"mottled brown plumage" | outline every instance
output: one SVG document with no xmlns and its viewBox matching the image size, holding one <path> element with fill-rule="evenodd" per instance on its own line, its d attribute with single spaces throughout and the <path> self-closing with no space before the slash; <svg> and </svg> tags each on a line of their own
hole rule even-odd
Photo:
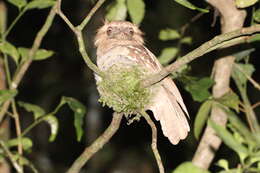
<svg viewBox="0 0 260 173">
<path fill-rule="evenodd" d="M 95 44 L 97 47 L 97 65 L 103 72 L 113 65 L 131 66 L 139 65 L 141 67 L 147 70 L 150 75 L 158 72 L 163 68 L 155 56 L 144 46 L 144 42 L 142 37 L 142 33 L 137 26 L 129 22 L 123 21 L 113 21 L 111 22 L 107 22 L 99 29 L 95 38 Z M 168 77 L 159 83 L 156 87 L 152 86 L 151 88 L 153 95 L 151 102 L 146 108 L 147 110 L 151 110 L 156 118 L 161 123 L 163 134 L 170 140 L 172 144 L 177 144 L 180 140 L 185 139 L 190 129 L 189 125 L 186 118 L 186 114 L 188 117 L 188 112 L 185 106 L 182 98 L 174 82 Z"/>
</svg>

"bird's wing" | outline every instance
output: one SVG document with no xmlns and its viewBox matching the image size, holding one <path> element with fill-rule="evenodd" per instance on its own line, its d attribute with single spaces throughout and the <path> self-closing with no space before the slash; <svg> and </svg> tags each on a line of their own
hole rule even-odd
<svg viewBox="0 0 260 173">
<path fill-rule="evenodd" d="M 170 140 L 172 144 L 176 144 L 181 140 L 186 138 L 188 133 L 190 130 L 190 128 L 187 120 L 186 115 L 189 116 L 187 109 L 184 103 L 181 95 L 178 89 L 175 84 L 171 78 L 167 77 L 161 81 L 159 86 L 156 90 L 157 90 L 152 102 L 149 108 L 152 110 L 154 115 L 156 119 L 160 121 L 164 135 Z M 155 56 L 147 49 L 146 50 L 149 55 L 157 65 L 156 73 L 157 72 L 159 72 L 162 68 L 161 64 L 159 62 Z"/>
</svg>

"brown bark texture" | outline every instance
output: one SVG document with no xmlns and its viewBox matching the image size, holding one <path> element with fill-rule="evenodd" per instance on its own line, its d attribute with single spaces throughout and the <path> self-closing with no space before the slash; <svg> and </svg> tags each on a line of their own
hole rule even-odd
<svg viewBox="0 0 260 173">
<path fill-rule="evenodd" d="M 246 11 L 242 10 L 236 8 L 234 0 L 207 0 L 207 2 L 220 12 L 221 28 L 221 32 L 226 33 L 243 27 L 244 22 L 246 15 Z M 221 145 L 221 139 L 219 138 L 211 127 L 207 126 L 201 139 L 192 161 L 195 165 L 204 169 L 208 169 L 213 159 L 214 159 L 215 153 Z M 222 96 L 227 93 L 230 89 L 229 85 L 232 68 L 235 58 L 232 56 L 221 57 L 215 61 L 213 69 L 215 85 L 214 84 L 212 93 L 214 98 L 218 98 Z M 226 113 L 219 108 L 213 107 L 210 117 L 214 122 L 222 126 L 225 126 L 227 121 L 227 117 Z"/>
</svg>

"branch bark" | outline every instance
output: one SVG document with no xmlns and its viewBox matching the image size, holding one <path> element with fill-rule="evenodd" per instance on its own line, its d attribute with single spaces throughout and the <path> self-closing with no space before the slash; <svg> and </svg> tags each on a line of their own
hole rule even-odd
<svg viewBox="0 0 260 173">
<path fill-rule="evenodd" d="M 85 148 L 85 149 L 81 155 L 77 158 L 67 172 L 68 173 L 79 173 L 81 169 L 89 159 L 105 145 L 117 131 L 118 130 L 122 120 L 123 114 L 114 113 L 113 116 L 112 122 L 102 135 L 93 142 L 89 147 Z"/>
<path fill-rule="evenodd" d="M 144 87 L 148 87 L 160 81 L 166 77 L 171 73 L 175 72 L 181 67 L 202 56 L 209 52 L 226 46 L 230 46 L 242 43 L 247 43 L 249 39 L 255 35 L 253 34 L 260 32 L 260 25 L 255 25 L 250 27 L 244 28 L 230 28 L 230 31 L 222 34 L 215 37 L 211 40 L 202 44 L 202 45 L 187 54 L 173 63 L 165 67 L 158 73 L 149 77 L 145 80 L 143 81 L 143 85 Z"/>
<path fill-rule="evenodd" d="M 242 28 L 246 16 L 246 12 L 244 10 L 240 10 L 236 8 L 234 0 L 208 0 L 208 3 L 214 7 L 220 12 L 221 16 L 221 27 L 222 33 L 226 33 L 237 29 Z M 210 126 L 207 126 L 192 161 L 196 166 L 206 169 L 209 167 L 214 157 L 216 152 L 221 144 L 221 140 Z M 224 95 L 230 90 L 229 87 L 230 78 L 235 57 L 231 56 L 227 56 L 216 60 L 213 69 L 215 69 L 214 74 L 215 85 L 213 87 L 213 97 L 218 98 Z M 213 121 L 222 126 L 225 126 L 227 121 L 227 116 L 225 112 L 219 108 L 213 107 L 210 117 Z"/>
<path fill-rule="evenodd" d="M 154 123 L 149 116 L 145 111 L 141 111 L 143 112 L 140 112 L 147 122 L 151 128 L 152 132 L 152 140 L 151 147 L 155 157 L 159 170 L 160 173 L 165 173 L 165 172 L 161 159 L 161 157 L 157 148 L 157 129 Z"/>
<path fill-rule="evenodd" d="M 7 9 L 5 3 L 6 2 L 1 1 L 0 4 L 0 33 L 2 34 L 4 33 L 6 29 L 7 19 Z M 10 121 L 9 119 L 5 119 L 0 125 L 0 140 L 5 141 L 7 141 L 10 137 Z M 3 58 L 1 55 L 0 60 L 0 90 L 2 90 L 6 89 L 6 78 L 4 66 Z M 5 158 L 3 158 L 0 163 L 0 173 L 10 173 L 11 171 L 10 165 L 9 164 Z"/>
</svg>

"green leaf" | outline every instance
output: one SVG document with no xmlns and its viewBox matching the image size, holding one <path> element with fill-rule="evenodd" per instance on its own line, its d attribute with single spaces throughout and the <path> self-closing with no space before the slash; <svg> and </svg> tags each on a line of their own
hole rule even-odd
<svg viewBox="0 0 260 173">
<path fill-rule="evenodd" d="M 250 43 L 258 41 L 260 41 L 260 34 L 255 34 L 251 37 L 250 38 L 248 41 Z"/>
<path fill-rule="evenodd" d="M 21 154 L 15 153 L 13 153 L 13 156 L 14 160 L 18 160 L 19 158 L 19 164 L 21 165 L 28 166 L 31 170 L 30 172 L 34 173 L 38 173 L 38 172 L 33 164 L 30 160 L 25 157 L 20 155 Z"/>
<path fill-rule="evenodd" d="M 190 37 L 185 37 L 183 38 L 182 38 L 180 42 L 183 44 L 186 44 L 190 45 L 192 42 L 192 38 Z"/>
<path fill-rule="evenodd" d="M 253 17 L 256 22 L 260 22 L 260 9 L 258 9 L 253 13 Z"/>
<path fill-rule="evenodd" d="M 37 61 L 46 59 L 52 56 L 54 53 L 53 51 L 44 49 L 41 49 L 37 50 L 37 51 L 34 57 L 33 56 L 33 60 L 36 60 Z M 20 54 L 22 62 L 23 61 L 28 60 L 29 54 L 30 49 L 22 47 L 19 47 L 18 50 L 19 54 Z"/>
<path fill-rule="evenodd" d="M 240 101 L 238 95 L 232 91 L 230 91 L 224 95 L 220 98 L 219 98 L 215 100 L 222 104 L 228 107 L 233 109 L 237 112 L 239 112 L 239 103 Z"/>
<path fill-rule="evenodd" d="M 253 75 L 252 74 L 255 70 L 254 66 L 251 64 L 243 64 L 238 63 L 234 64 L 234 66 L 232 70 L 232 77 L 238 82 L 239 82 L 240 85 L 245 85 L 247 81 L 247 77 L 244 75 L 247 74 L 249 76 Z M 236 67 L 237 66 L 239 67 Z"/>
<path fill-rule="evenodd" d="M 208 122 L 209 125 L 214 129 L 216 133 L 228 147 L 235 151 L 239 155 L 244 157 L 248 155 L 248 151 L 246 147 L 245 147 L 236 140 L 228 130 L 209 119 Z"/>
<path fill-rule="evenodd" d="M 53 114 L 49 114 L 45 116 L 44 117 L 44 121 L 46 121 L 50 126 L 51 130 L 51 134 L 49 138 L 50 143 L 51 142 L 55 140 L 58 132 L 59 124 L 57 119 Z"/>
<path fill-rule="evenodd" d="M 13 59 L 16 63 L 17 64 L 19 60 L 19 54 L 15 46 L 14 47 L 11 43 L 7 42 L 2 43 L 4 42 L 0 43 L 0 51 L 12 57 Z"/>
<path fill-rule="evenodd" d="M 41 49 L 39 49 L 36 53 L 34 58 L 32 59 L 35 60 L 43 60 L 48 58 L 52 56 L 54 52 L 49 50 Z"/>
<path fill-rule="evenodd" d="M 229 170 L 229 165 L 228 161 L 224 159 L 220 159 L 217 163 L 216 165 L 224 169 L 225 170 Z"/>
<path fill-rule="evenodd" d="M 23 62 L 28 59 L 29 51 L 29 49 L 27 48 L 22 47 L 18 47 L 18 52 L 21 58 L 22 63 Z"/>
<path fill-rule="evenodd" d="M 30 138 L 24 137 L 22 137 L 21 140 L 22 145 L 24 150 L 27 150 L 31 148 L 33 144 Z M 14 147 L 16 147 L 19 143 L 19 139 L 17 138 L 13 139 L 11 139 L 6 142 L 6 144 L 9 148 Z"/>
<path fill-rule="evenodd" d="M 251 156 L 249 162 L 249 163 L 253 164 L 257 162 L 260 162 L 260 156 L 259 155 L 257 156 Z"/>
<path fill-rule="evenodd" d="M 18 92 L 16 91 L 18 90 L 0 90 L 0 105 L 1 105 L 6 101 L 16 96 Z"/>
<path fill-rule="evenodd" d="M 206 122 L 208 118 L 208 116 L 212 107 L 213 102 L 209 100 L 209 101 L 204 102 L 200 107 L 198 113 L 197 113 L 194 125 L 194 135 L 196 139 L 199 139 L 199 137 Z"/>
<path fill-rule="evenodd" d="M 232 55 L 236 58 L 236 61 L 241 61 L 239 60 L 245 59 L 245 57 L 249 56 L 251 53 L 255 51 L 255 48 L 248 48 L 250 49 L 243 50 L 237 53 L 236 53 Z"/>
<path fill-rule="evenodd" d="M 228 117 L 229 121 L 238 132 L 245 138 L 246 138 L 246 142 L 247 142 L 252 146 L 257 144 L 257 141 L 260 145 L 260 141 L 258 141 L 256 137 L 252 134 L 246 125 L 239 119 L 235 113 L 233 113 L 233 111 L 220 107 L 221 108 L 228 114 Z"/>
<path fill-rule="evenodd" d="M 52 6 L 57 2 L 53 0 L 34 0 L 32 1 L 31 1 L 27 4 L 25 8 L 28 10 L 35 9 L 35 8 L 40 9 L 48 8 Z"/>
<path fill-rule="evenodd" d="M 210 11 L 206 9 L 204 9 L 197 7 L 188 1 L 186 0 L 176 0 L 174 1 L 182 5 L 183 6 L 188 8 L 192 10 L 197 10 L 201 12 L 206 13 Z"/>
<path fill-rule="evenodd" d="M 174 59 L 175 59 L 178 52 L 178 49 L 175 47 L 166 47 L 168 48 L 164 48 L 158 58 L 158 59 L 162 65 L 165 65 L 169 63 Z"/>
<path fill-rule="evenodd" d="M 259 1 L 257 0 L 235 0 L 235 3 L 238 8 L 245 8 L 253 5 L 257 2 Z"/>
<path fill-rule="evenodd" d="M 84 117 L 86 113 L 86 109 L 84 105 L 77 100 L 73 98 L 69 97 L 63 97 L 62 100 L 62 102 L 66 102 L 69 106 L 74 112 L 74 127 L 76 128 L 77 140 L 80 141 L 83 135 L 83 127 Z"/>
<path fill-rule="evenodd" d="M 18 103 L 19 106 L 23 107 L 26 111 L 31 112 L 33 113 L 34 117 L 35 120 L 39 118 L 44 115 L 45 115 L 45 111 L 40 107 L 36 105 L 20 101 Z"/>
<path fill-rule="evenodd" d="M 132 21 L 136 24 L 139 25 L 142 21 L 144 17 L 145 11 L 145 2 L 144 4 L 143 0 L 127 0 L 127 8 Z"/>
<path fill-rule="evenodd" d="M 161 30 L 159 34 L 159 39 L 162 40 L 167 41 L 165 40 L 170 40 L 179 39 L 180 37 L 180 35 L 178 31 L 173 29 L 163 29 L 165 30 Z"/>
<path fill-rule="evenodd" d="M 26 5 L 27 3 L 27 1 L 25 0 L 6 0 L 15 6 L 20 9 Z"/>
<path fill-rule="evenodd" d="M 176 168 L 172 173 L 210 173 L 209 171 L 202 169 L 196 166 L 191 162 L 185 162 L 183 163 Z"/>
<path fill-rule="evenodd" d="M 115 20 L 125 20 L 127 15 L 127 9 L 126 5 L 125 0 L 118 0 L 114 1 L 109 7 L 108 5 L 108 11 L 106 15 L 106 19 L 110 21 Z"/>
<path fill-rule="evenodd" d="M 201 102 L 209 98 L 211 95 L 208 90 L 214 83 L 214 82 L 211 78 L 205 77 L 196 81 L 192 81 L 185 86 L 185 90 L 187 90 L 192 96 L 193 100 L 200 102 Z"/>
</svg>

